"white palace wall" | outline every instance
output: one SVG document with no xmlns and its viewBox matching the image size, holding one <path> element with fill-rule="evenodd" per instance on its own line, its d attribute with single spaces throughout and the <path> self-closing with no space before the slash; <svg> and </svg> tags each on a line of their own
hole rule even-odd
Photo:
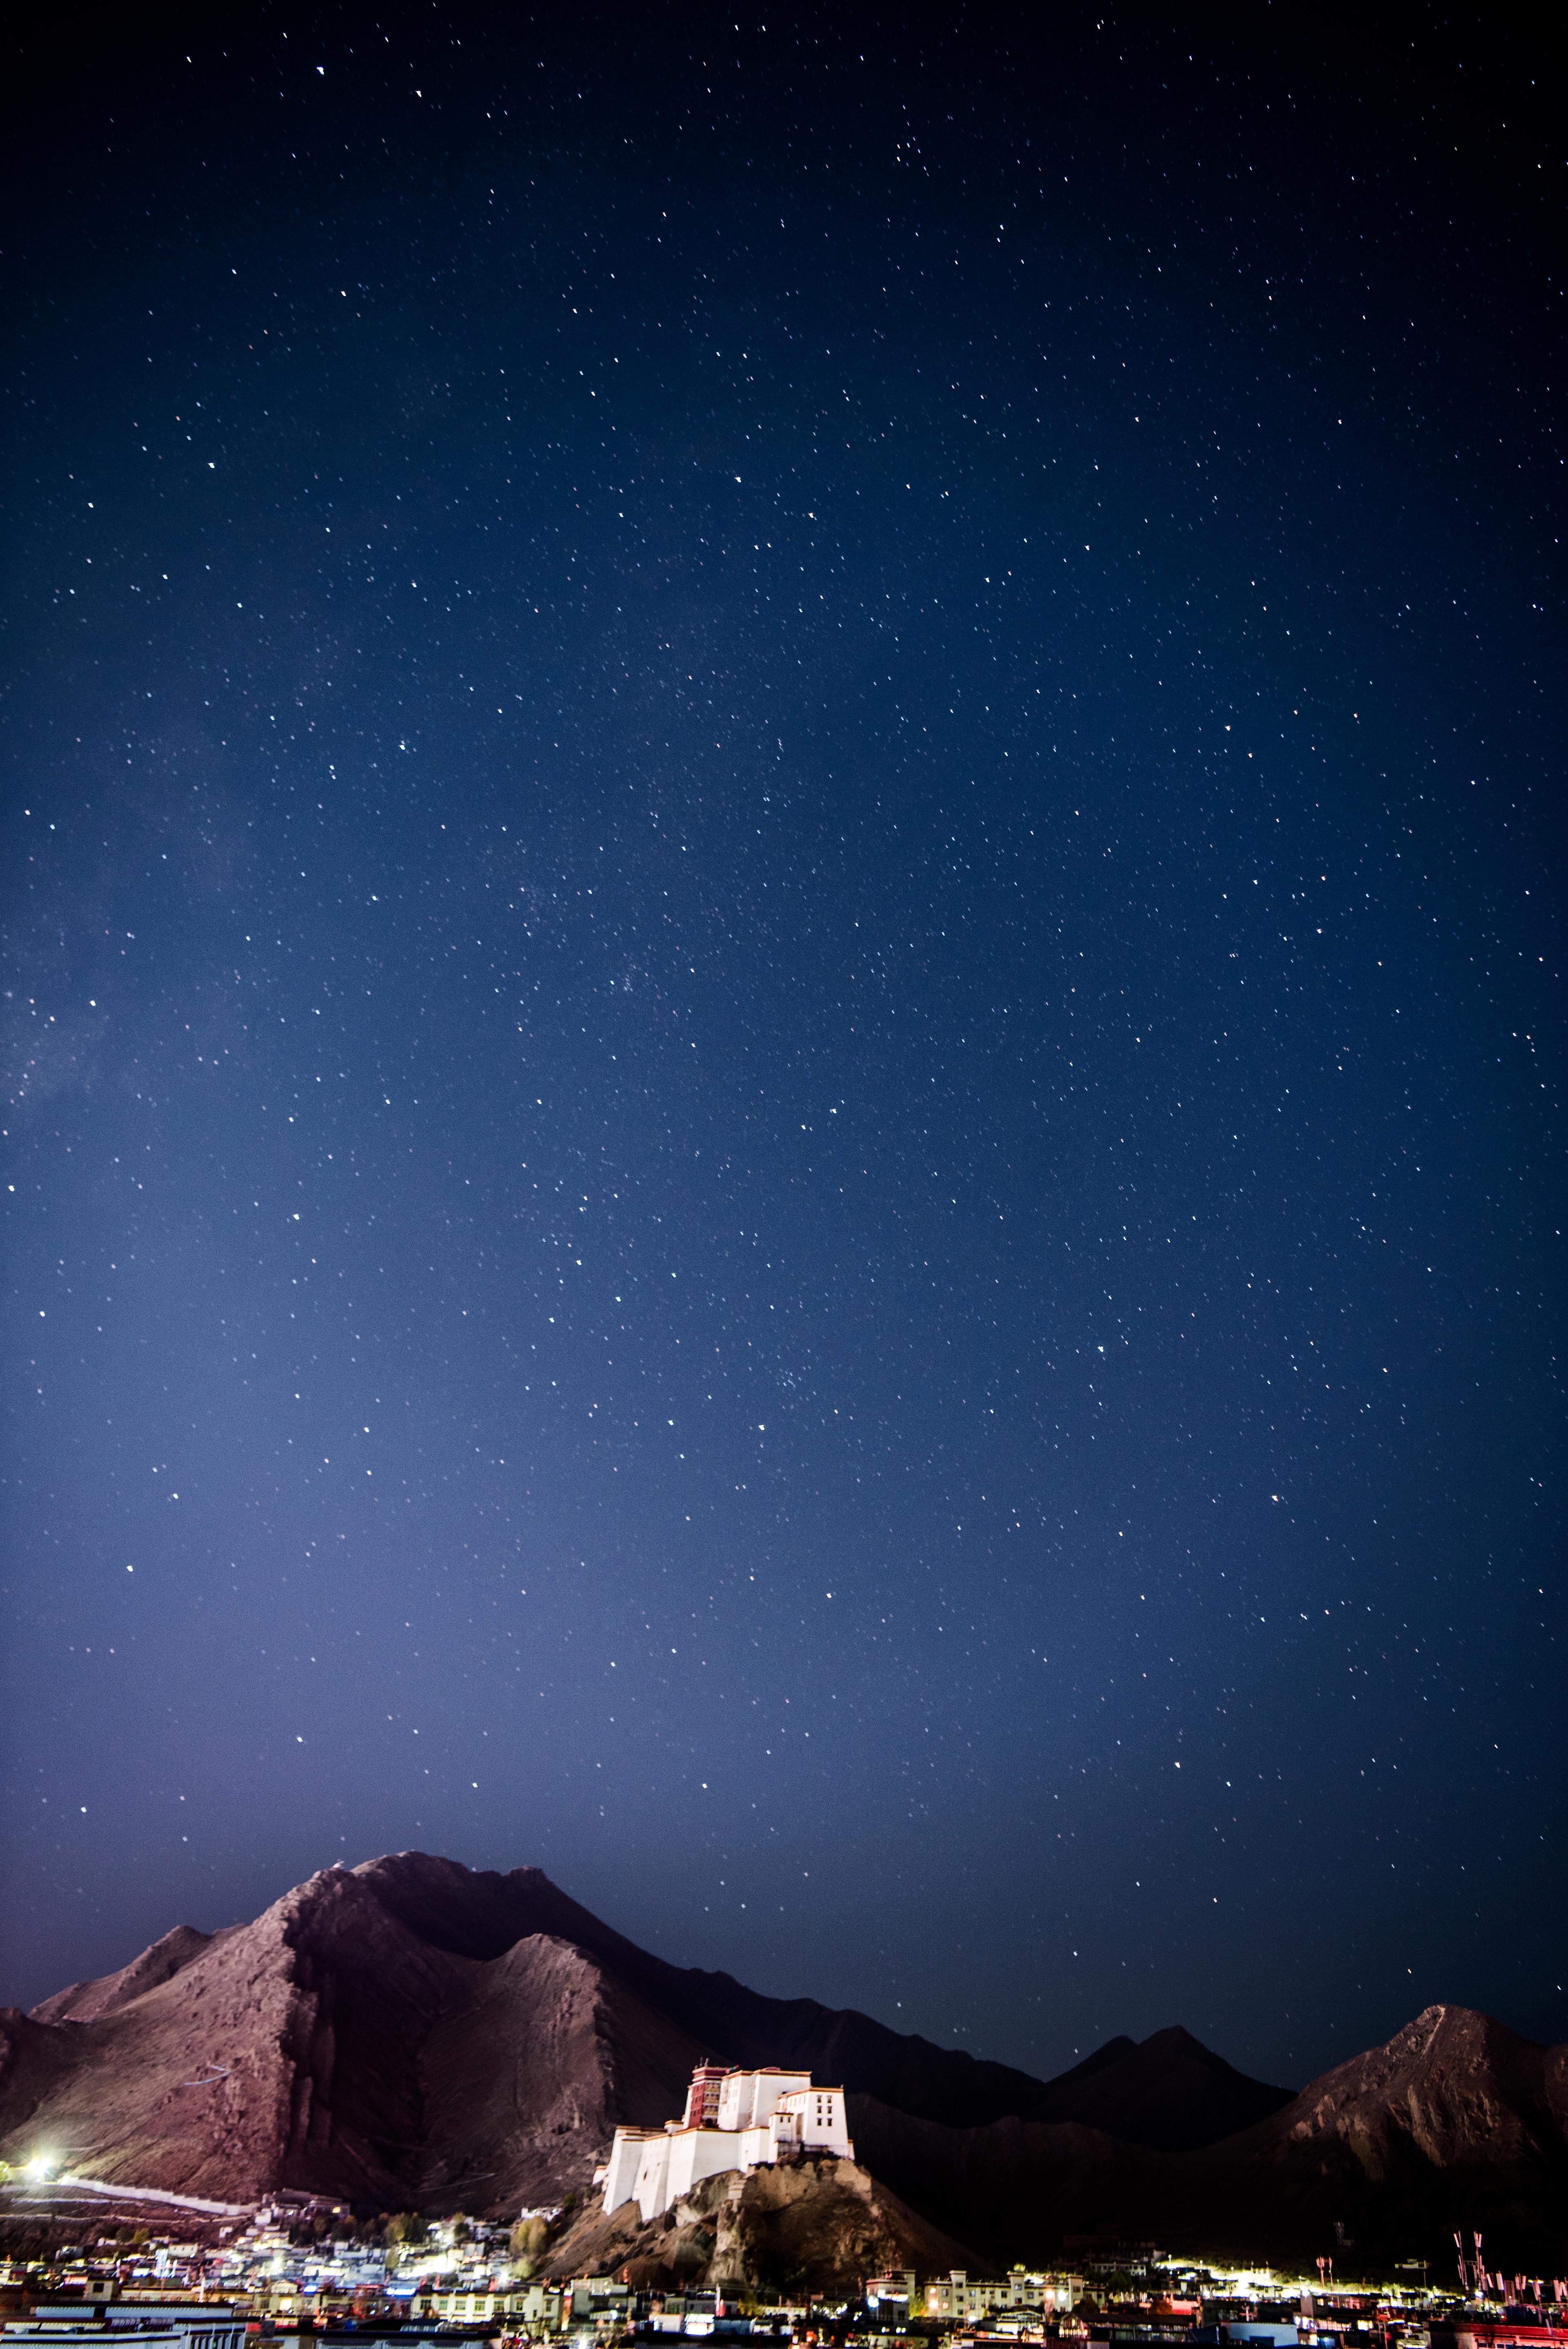
<svg viewBox="0 0 1568 2349">
<path fill-rule="evenodd" d="M 842 2089 L 813 2087 L 809 2073 L 769 2069 L 726 2074 L 719 2086 L 717 2127 L 686 2127 L 670 2122 L 662 2132 L 617 2128 L 605 2176 L 603 2206 L 608 2214 L 634 2198 L 647 2223 L 708 2176 L 772 2164 L 799 2151 L 830 2152 L 852 2159 Z"/>
</svg>

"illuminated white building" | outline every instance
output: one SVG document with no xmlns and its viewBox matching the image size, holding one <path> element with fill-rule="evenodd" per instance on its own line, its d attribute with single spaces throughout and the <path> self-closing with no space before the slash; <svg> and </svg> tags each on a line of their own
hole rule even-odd
<svg viewBox="0 0 1568 2349">
<path fill-rule="evenodd" d="M 810 2153 L 826 2153 L 853 2159 L 841 2087 L 814 2087 L 810 2073 L 767 2067 L 751 2072 L 703 2064 L 694 2072 L 682 2119 L 656 2131 L 617 2128 L 605 2178 L 603 2206 L 607 2213 L 635 2199 L 645 2222 L 650 2221 L 706 2178 L 727 2171 L 743 2171 Z"/>
</svg>

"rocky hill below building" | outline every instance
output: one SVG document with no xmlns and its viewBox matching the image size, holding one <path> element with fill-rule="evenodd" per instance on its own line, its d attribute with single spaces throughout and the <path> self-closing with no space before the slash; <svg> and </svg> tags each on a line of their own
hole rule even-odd
<svg viewBox="0 0 1568 2349">
<path fill-rule="evenodd" d="M 590 2205 L 552 2249 L 546 2269 L 558 2277 L 593 2271 L 624 2276 L 640 2290 L 706 2289 L 772 2294 L 806 2285 L 824 2294 L 856 2292 L 867 2276 L 908 2268 L 928 2275 L 964 2264 L 978 2274 L 985 2266 L 973 2252 L 908 2208 L 857 2162 L 827 2157 L 708 2178 L 649 2225 L 632 2201 L 612 2215 Z"/>
</svg>

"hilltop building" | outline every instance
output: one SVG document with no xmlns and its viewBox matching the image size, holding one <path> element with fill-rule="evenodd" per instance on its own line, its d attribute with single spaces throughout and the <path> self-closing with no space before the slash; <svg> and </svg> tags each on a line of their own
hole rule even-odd
<svg viewBox="0 0 1568 2349">
<path fill-rule="evenodd" d="M 603 2207 L 607 2214 L 634 2198 L 647 2223 L 704 2178 L 725 2171 L 743 2171 L 817 2152 L 853 2158 L 853 2147 L 848 2135 L 842 2087 L 815 2087 L 809 2074 L 771 2066 L 748 2072 L 717 2065 L 698 2065 L 693 2075 L 681 2120 L 667 2122 L 662 2131 L 617 2128 L 604 2181 Z"/>
</svg>

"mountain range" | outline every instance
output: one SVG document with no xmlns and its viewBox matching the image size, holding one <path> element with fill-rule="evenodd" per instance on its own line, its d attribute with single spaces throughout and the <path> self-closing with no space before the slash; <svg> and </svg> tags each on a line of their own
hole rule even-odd
<svg viewBox="0 0 1568 2349">
<path fill-rule="evenodd" d="M 702 2059 L 799 2067 L 845 2086 L 858 2160 L 796 2179 L 755 2178 L 655 2242 L 622 2220 L 613 2250 L 650 2274 L 748 2262 L 827 2282 L 861 2257 L 923 2267 L 1061 2259 L 1064 2235 L 1129 2234 L 1189 2250 L 1303 2259 L 1352 2238 L 1367 2261 L 1441 2254 L 1455 2225 L 1487 2227 L 1489 2250 L 1516 2265 L 1568 2265 L 1568 2048 L 1542 2049 L 1462 2007 L 1430 2007 L 1385 2046 L 1354 2057 L 1297 2094 L 1246 2078 L 1179 2027 L 1138 2043 L 1119 2037 L 1052 2082 L 890 2030 L 864 2014 L 759 1995 L 726 1974 L 670 1966 L 600 1922 L 533 1868 L 489 1874 L 414 1852 L 317 1874 L 248 1924 L 209 1934 L 181 1925 L 119 1972 L 63 1990 L 27 2013 L 0 2009 L 0 2156 L 16 2162 L 43 2150 L 85 2176 L 239 2202 L 283 2187 L 331 2195 L 360 2208 L 497 2214 L 569 2198 L 576 2213 L 562 2255 L 608 2255 L 588 2181 L 618 2122 L 655 2127 L 679 2112 L 692 2065 Z"/>
</svg>

